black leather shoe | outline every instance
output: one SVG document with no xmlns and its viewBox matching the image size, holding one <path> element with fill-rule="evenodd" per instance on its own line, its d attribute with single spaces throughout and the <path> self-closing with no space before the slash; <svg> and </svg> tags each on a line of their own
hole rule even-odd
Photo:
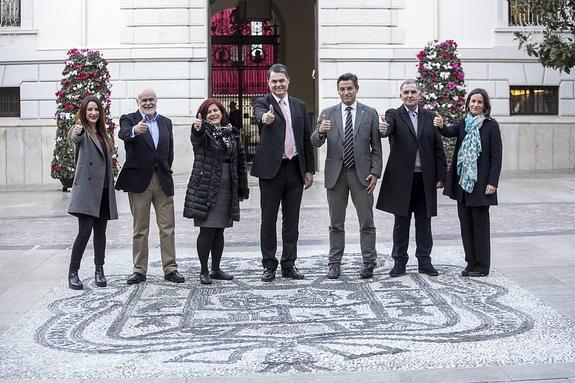
<svg viewBox="0 0 575 383">
<path fill-rule="evenodd" d="M 282 268 L 282 277 L 286 278 L 297 279 L 304 279 L 304 275 L 294 266 L 290 266 L 292 267 Z"/>
<path fill-rule="evenodd" d="M 468 274 L 469 277 L 485 277 L 489 275 L 489 273 L 474 271 L 469 271 Z"/>
<path fill-rule="evenodd" d="M 170 273 L 166 275 L 164 279 L 167 281 L 177 283 L 183 283 L 185 282 L 185 278 L 176 270 L 175 270 Z"/>
<path fill-rule="evenodd" d="M 438 270 L 429 262 L 429 263 L 420 264 L 418 267 L 418 272 L 422 274 L 425 274 L 429 276 L 438 276 L 439 274 Z"/>
<path fill-rule="evenodd" d="M 468 277 L 469 275 L 469 271 L 465 269 L 461 271 L 461 275 L 465 277 Z"/>
<path fill-rule="evenodd" d="M 270 282 L 274 280 L 275 278 L 275 270 L 269 269 L 271 268 L 266 268 L 263 273 L 261 280 L 264 282 Z"/>
<path fill-rule="evenodd" d="M 212 284 L 212 279 L 211 281 L 210 275 L 206 274 L 200 274 L 200 283 L 204 285 L 208 285 Z"/>
<path fill-rule="evenodd" d="M 398 277 L 406 274 L 406 267 L 405 263 L 401 262 L 395 262 L 393 268 L 390 270 L 389 275 L 392 277 Z"/>
<path fill-rule="evenodd" d="M 327 276 L 330 279 L 338 279 L 341 274 L 340 264 L 331 264 L 333 265 L 329 265 L 329 270 Z"/>
<path fill-rule="evenodd" d="M 373 276 L 373 272 L 375 265 L 371 263 L 364 263 L 362 269 L 360 273 L 360 277 L 365 279 L 374 277 Z"/>
<path fill-rule="evenodd" d="M 141 282 L 145 282 L 146 280 L 146 276 L 140 273 L 136 272 L 135 272 L 128 278 L 127 283 L 127 284 L 131 285 L 134 284 L 138 284 Z"/>
<path fill-rule="evenodd" d="M 83 284 L 81 280 L 79 278 L 78 273 L 79 272 L 69 273 L 68 278 L 69 288 L 75 290 L 83 290 Z"/>
<path fill-rule="evenodd" d="M 95 268 L 95 283 L 97 287 L 106 287 L 107 285 L 107 281 L 104 274 L 103 265 L 96 265 Z"/>
<path fill-rule="evenodd" d="M 220 280 L 232 280 L 234 277 L 230 274 L 220 270 L 216 270 L 211 272 L 210 272 L 209 276 L 213 279 Z"/>
</svg>

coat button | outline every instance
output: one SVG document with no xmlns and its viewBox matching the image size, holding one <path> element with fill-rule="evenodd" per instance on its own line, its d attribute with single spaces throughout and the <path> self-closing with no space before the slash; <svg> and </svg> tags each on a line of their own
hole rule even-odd
<svg viewBox="0 0 575 383">
<path fill-rule="evenodd" d="M 91 177 L 89 177 L 88 180 L 91 180 Z"/>
<path fill-rule="evenodd" d="M 94 163 L 90 162 L 89 161 L 89 165 L 92 165 Z"/>
</svg>

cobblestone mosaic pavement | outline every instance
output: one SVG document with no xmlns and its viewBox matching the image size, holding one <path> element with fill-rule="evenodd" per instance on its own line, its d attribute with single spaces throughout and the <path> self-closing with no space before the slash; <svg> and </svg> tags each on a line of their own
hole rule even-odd
<svg viewBox="0 0 575 383">
<path fill-rule="evenodd" d="M 177 285 L 162 281 L 159 261 L 151 264 L 148 282 L 135 286 L 125 285 L 126 274 L 109 274 L 109 288 L 96 288 L 90 278 L 84 278 L 86 290 L 79 292 L 69 290 L 63 280 L 15 325 L 0 337 L 0 378 L 24 379 L 45 378 L 57 379 L 78 378 L 226 375 L 294 373 L 465 367 L 575 361 L 575 333 L 573 323 L 498 272 L 484 278 L 473 279 L 460 277 L 462 255 L 459 246 L 436 246 L 433 256 L 441 276 L 430 277 L 417 274 L 415 264 L 409 267 L 407 276 L 391 279 L 386 274 L 391 263 L 385 248 L 373 280 L 359 279 L 359 256 L 351 246 L 346 255 L 342 278 L 334 281 L 325 278 L 326 250 L 318 246 L 303 246 L 298 263 L 307 278 L 301 281 L 286 280 L 280 277 L 270 284 L 261 283 L 259 256 L 235 249 L 226 251 L 223 265 L 237 277 L 231 282 L 216 281 L 213 286 L 198 285 L 196 259 L 180 259 L 180 269 L 189 277 L 185 284 Z M 124 257 L 109 257 L 107 270 L 129 270 L 129 261 Z"/>
</svg>

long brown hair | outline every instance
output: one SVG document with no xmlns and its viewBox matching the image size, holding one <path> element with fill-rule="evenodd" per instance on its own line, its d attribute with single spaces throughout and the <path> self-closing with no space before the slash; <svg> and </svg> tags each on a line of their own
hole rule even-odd
<svg viewBox="0 0 575 383">
<path fill-rule="evenodd" d="M 76 116 L 76 123 L 80 123 L 84 128 L 87 134 L 95 140 L 98 140 L 97 134 L 99 133 L 105 141 L 107 146 L 107 151 L 112 152 L 113 143 L 107 132 L 105 124 L 106 119 L 104 110 L 100 99 L 94 96 L 87 96 L 82 101 Z M 94 130 L 91 126 L 87 119 L 86 115 L 87 107 L 90 102 L 94 102 L 97 106 L 99 111 L 99 116 Z M 69 130 L 69 136 L 70 138 L 73 127 Z"/>
<path fill-rule="evenodd" d="M 475 89 L 474 89 L 468 94 L 465 105 L 465 111 L 469 113 L 469 105 L 471 100 L 471 96 L 476 95 L 474 94 L 479 94 L 483 96 L 484 106 L 484 114 L 487 119 L 491 119 L 490 113 L 491 111 L 491 105 L 489 97 L 486 90 L 481 88 L 477 88 Z"/>
</svg>

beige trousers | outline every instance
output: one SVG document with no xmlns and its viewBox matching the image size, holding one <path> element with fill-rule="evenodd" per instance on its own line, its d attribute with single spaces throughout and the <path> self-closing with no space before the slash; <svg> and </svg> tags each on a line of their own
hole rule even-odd
<svg viewBox="0 0 575 383">
<path fill-rule="evenodd" d="M 159 229 L 160 247 L 163 270 L 165 275 L 177 270 L 177 264 L 175 258 L 175 227 L 174 204 L 172 196 L 166 196 L 161 187 L 157 173 L 155 171 L 148 187 L 143 193 L 138 193 L 128 192 L 130 206 L 133 218 L 133 260 L 134 266 L 133 271 L 141 274 L 146 275 L 147 271 L 149 250 L 148 243 L 150 212 L 151 205 L 153 204 L 156 216 L 156 221 Z"/>
</svg>

